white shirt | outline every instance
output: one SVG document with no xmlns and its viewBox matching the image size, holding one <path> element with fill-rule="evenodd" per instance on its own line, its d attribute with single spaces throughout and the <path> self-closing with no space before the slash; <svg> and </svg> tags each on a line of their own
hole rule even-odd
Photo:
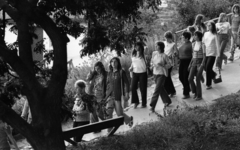
<svg viewBox="0 0 240 150">
<path fill-rule="evenodd" d="M 153 69 L 153 74 L 156 75 L 165 75 L 167 78 L 168 74 L 168 69 L 171 65 L 168 57 L 165 53 L 159 53 L 158 51 L 154 51 L 152 54 L 151 65 L 152 63 Z M 164 67 L 160 65 L 159 64 L 159 63 L 163 65 L 164 65 Z"/>
<path fill-rule="evenodd" d="M 217 35 L 213 34 L 209 31 L 207 33 L 206 31 L 203 37 L 203 40 L 202 41 L 206 48 L 206 56 L 217 56 Z"/>
<path fill-rule="evenodd" d="M 216 28 L 218 29 L 218 33 L 221 34 L 227 34 L 229 30 L 230 28 L 231 30 L 231 26 L 229 22 L 219 22 L 221 23 L 216 23 Z"/>
<path fill-rule="evenodd" d="M 164 41 L 165 49 L 164 48 L 164 53 L 168 55 L 168 56 L 172 56 L 174 53 L 174 48 L 173 48 L 175 44 L 174 42 L 170 43 L 169 43 L 166 41 Z"/>
<path fill-rule="evenodd" d="M 133 72 L 136 73 L 142 73 L 146 72 L 146 64 L 144 58 L 134 57 L 132 57 L 132 62 Z"/>
</svg>

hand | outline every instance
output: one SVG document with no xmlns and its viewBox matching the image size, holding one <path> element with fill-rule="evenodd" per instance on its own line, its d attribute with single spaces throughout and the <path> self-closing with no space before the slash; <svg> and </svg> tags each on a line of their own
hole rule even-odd
<svg viewBox="0 0 240 150">
<path fill-rule="evenodd" d="M 133 68 L 131 66 L 129 69 L 129 72 L 132 72 L 133 70 Z"/>
</svg>

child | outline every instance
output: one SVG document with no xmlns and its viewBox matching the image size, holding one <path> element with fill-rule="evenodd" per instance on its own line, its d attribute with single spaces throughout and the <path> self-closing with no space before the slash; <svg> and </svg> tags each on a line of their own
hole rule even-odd
<svg viewBox="0 0 240 150">
<path fill-rule="evenodd" d="M 95 96 L 87 94 L 85 91 L 86 86 L 86 82 L 82 80 L 77 80 L 75 84 L 75 89 L 76 87 L 77 93 L 75 103 L 73 108 L 74 118 L 73 127 L 76 127 L 88 124 L 90 123 L 90 113 L 94 113 L 95 111 L 95 107 L 97 103 L 96 98 Z M 83 135 L 79 135 L 73 138 L 75 142 L 80 142 L 82 139 Z"/>
</svg>

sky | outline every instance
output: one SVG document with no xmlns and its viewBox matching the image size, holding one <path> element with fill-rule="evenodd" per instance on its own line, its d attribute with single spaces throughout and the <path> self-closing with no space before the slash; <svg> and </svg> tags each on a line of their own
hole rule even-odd
<svg viewBox="0 0 240 150">
<path fill-rule="evenodd" d="M 68 36 L 70 40 L 70 41 L 67 45 L 67 52 L 68 60 L 72 59 L 73 61 L 73 65 L 76 66 L 80 64 L 83 60 L 87 60 L 88 62 L 88 59 L 86 58 L 80 58 L 80 53 L 79 53 L 82 48 L 82 47 L 83 46 L 79 45 L 80 41 L 83 37 L 84 36 L 80 36 L 80 37 L 76 39 L 73 37 L 68 35 Z M 8 44 L 15 42 L 17 38 L 17 36 L 13 33 L 9 31 L 10 27 L 9 25 L 7 28 L 6 26 L 5 35 L 5 40 L 7 43 Z M 46 49 L 50 48 L 49 39 L 45 32 L 43 36 L 43 37 L 47 39 L 45 42 Z"/>
</svg>

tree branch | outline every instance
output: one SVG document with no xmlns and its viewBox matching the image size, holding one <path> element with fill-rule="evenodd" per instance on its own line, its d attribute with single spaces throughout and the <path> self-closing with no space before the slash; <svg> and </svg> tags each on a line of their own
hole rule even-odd
<svg viewBox="0 0 240 150">
<path fill-rule="evenodd" d="M 32 128 L 30 124 L 29 124 L 24 120 L 14 111 L 10 108 L 5 105 L 1 100 L 0 103 L 0 118 L 5 122 L 11 126 L 13 128 L 17 130 L 25 137 L 26 137 L 31 144 L 33 146 L 37 144 L 37 142 L 41 142 L 31 138 L 33 137 L 40 136 L 38 135 L 37 135 L 36 131 Z"/>
</svg>

